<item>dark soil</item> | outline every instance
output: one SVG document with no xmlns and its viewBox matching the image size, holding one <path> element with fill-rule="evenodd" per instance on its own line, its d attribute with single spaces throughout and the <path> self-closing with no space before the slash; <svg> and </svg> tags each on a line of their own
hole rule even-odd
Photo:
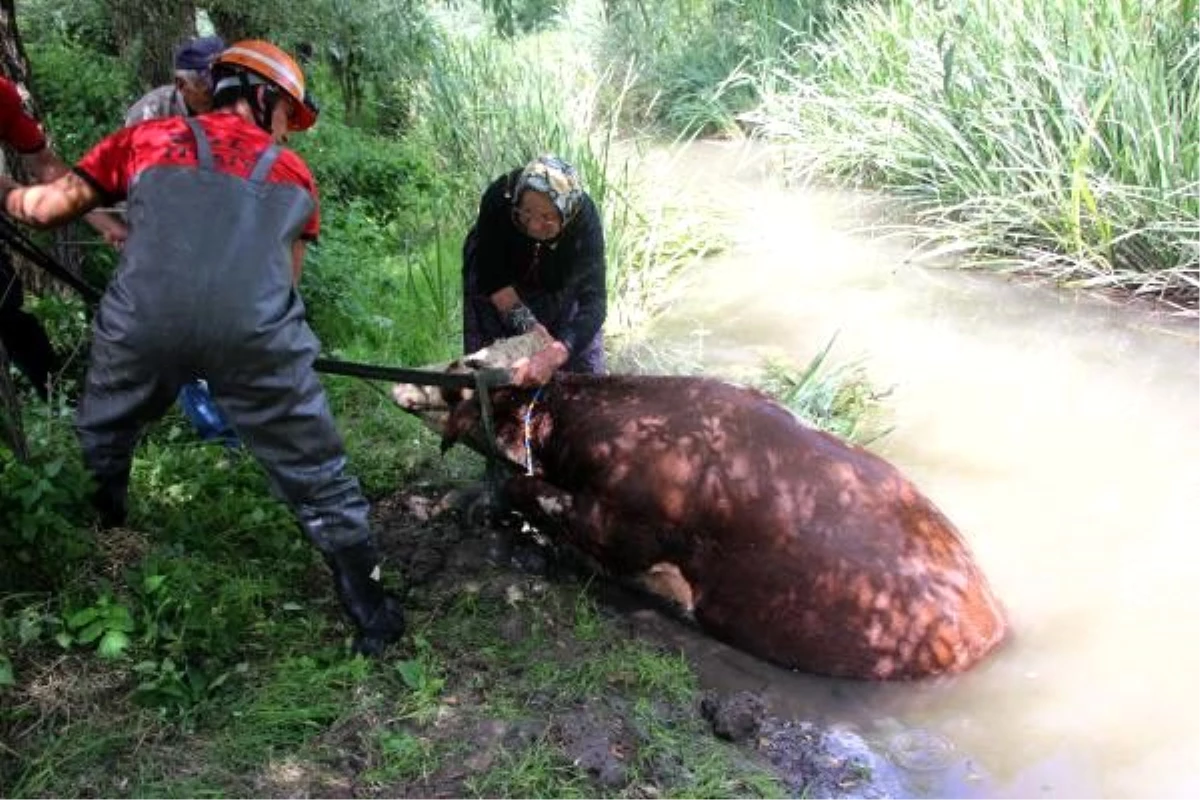
<svg viewBox="0 0 1200 800">
<path fill-rule="evenodd" d="M 595 599 L 612 638 L 638 637 L 638 630 L 624 622 L 627 609 L 617 610 L 603 601 L 605 583 L 574 556 L 560 551 L 514 516 L 495 513 L 480 490 L 447 492 L 446 488 L 424 484 L 375 503 L 375 529 L 390 578 L 398 578 L 414 628 L 435 631 L 438 616 L 469 592 L 483 602 L 512 610 L 498 615 L 494 631 L 503 641 L 517 645 L 536 627 L 544 631 L 569 631 L 574 624 L 569 612 L 582 592 Z M 630 765 L 659 744 L 619 682 L 604 687 L 584 705 L 534 691 L 516 720 L 491 716 L 483 691 L 470 690 L 497 681 L 523 681 L 522 665 L 499 665 L 480 652 L 453 654 L 453 673 L 445 683 L 453 690 L 454 713 L 437 722 L 438 737 L 460 743 L 465 757 L 445 759 L 430 775 L 381 785 L 369 792 L 358 786 L 355 794 L 447 796 L 487 793 L 486 775 L 507 755 L 533 742 L 547 743 L 588 780 L 580 789 L 584 796 L 658 796 L 672 793 L 681 764 L 670 756 L 655 757 L 653 769 L 631 771 Z M 702 735 L 733 746 L 747 762 L 771 775 L 793 796 L 834 797 L 887 797 L 901 794 L 894 769 L 852 732 L 825 729 L 806 721 L 773 716 L 760 694 L 742 691 L 726 695 L 702 690 L 686 702 L 655 701 L 655 715 L 673 725 L 691 724 Z M 571 669 L 571 648 L 557 647 L 534 658 L 552 659 L 559 669 Z M 347 786 L 336 786 L 331 792 L 345 795 Z M 537 608 L 541 616 L 526 614 L 529 607 Z"/>
</svg>

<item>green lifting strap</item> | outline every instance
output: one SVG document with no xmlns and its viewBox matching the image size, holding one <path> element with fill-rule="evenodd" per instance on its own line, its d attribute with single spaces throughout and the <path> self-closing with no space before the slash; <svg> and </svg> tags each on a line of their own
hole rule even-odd
<svg viewBox="0 0 1200 800">
<path fill-rule="evenodd" d="M 501 378 L 505 381 L 504 385 L 510 385 L 510 376 L 507 370 L 481 370 L 475 374 L 476 387 L 478 395 L 483 426 L 486 439 L 485 449 L 487 462 L 486 471 L 488 490 L 494 505 L 500 501 L 500 490 L 504 475 L 501 456 L 497 448 L 490 393 L 490 389 L 496 385 L 494 381 Z M 503 373 L 502 376 L 495 373 Z"/>
<path fill-rule="evenodd" d="M 452 374 L 425 370 L 373 365 L 318 357 L 313 364 L 318 372 L 370 379 L 439 386 L 447 388 L 468 388 L 485 386 L 495 388 L 512 385 L 510 371 L 503 369 L 486 369 L 473 373 Z M 73 288 L 92 306 L 97 305 L 103 295 L 102 291 L 69 271 L 25 235 L 10 218 L 0 213 L 0 238 L 34 265 Z"/>
</svg>

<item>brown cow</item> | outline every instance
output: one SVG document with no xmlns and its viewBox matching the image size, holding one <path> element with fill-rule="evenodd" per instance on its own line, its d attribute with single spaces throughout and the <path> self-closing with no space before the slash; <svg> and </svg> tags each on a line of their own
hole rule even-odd
<svg viewBox="0 0 1200 800">
<path fill-rule="evenodd" d="M 911 482 L 883 459 L 805 425 L 775 401 L 758 391 L 703 377 L 557 375 L 543 390 L 501 389 L 491 395 L 498 452 L 520 469 L 532 463 L 533 474 L 509 478 L 503 492 L 512 506 L 545 531 L 558 534 L 609 571 L 677 604 L 710 634 L 752 654 L 790 668 L 827 675 L 863 679 L 911 679 L 965 671 L 993 649 L 1006 636 L 1005 614 L 957 529 Z M 392 391 L 398 403 L 443 432 L 445 447 L 461 439 L 479 450 L 482 441 L 478 401 L 402 384 Z"/>
</svg>

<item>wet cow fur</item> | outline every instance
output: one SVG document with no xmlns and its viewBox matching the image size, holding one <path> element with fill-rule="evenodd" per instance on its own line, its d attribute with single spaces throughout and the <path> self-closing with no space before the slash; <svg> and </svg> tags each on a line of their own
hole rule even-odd
<svg viewBox="0 0 1200 800">
<path fill-rule="evenodd" d="M 632 580 L 683 608 L 709 635 L 784 667 L 826 675 L 865 679 L 912 679 L 965 671 L 1005 638 L 1006 617 L 958 530 L 914 485 L 883 459 L 800 423 L 789 411 L 758 391 L 702 377 L 557 375 L 533 402 L 533 390 L 503 389 L 491 395 L 499 451 L 516 466 L 525 464 L 527 429 L 535 475 L 511 477 L 503 491 L 510 504 L 544 530 L 560 536 L 614 574 Z M 460 440 L 480 446 L 479 403 L 451 398 L 435 421 L 448 446 Z M 396 401 L 418 414 L 418 404 L 397 388 Z"/>
</svg>

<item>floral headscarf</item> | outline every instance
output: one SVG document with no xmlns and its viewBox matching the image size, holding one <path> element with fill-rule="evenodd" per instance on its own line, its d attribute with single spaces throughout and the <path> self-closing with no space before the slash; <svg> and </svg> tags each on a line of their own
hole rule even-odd
<svg viewBox="0 0 1200 800">
<path fill-rule="evenodd" d="M 531 190 L 545 194 L 559 211 L 564 225 L 569 223 L 579 209 L 583 195 L 581 181 L 575 168 L 557 156 L 545 153 L 529 163 L 521 172 L 516 182 L 513 197 L 514 205 L 519 201 L 524 191 Z"/>
</svg>

